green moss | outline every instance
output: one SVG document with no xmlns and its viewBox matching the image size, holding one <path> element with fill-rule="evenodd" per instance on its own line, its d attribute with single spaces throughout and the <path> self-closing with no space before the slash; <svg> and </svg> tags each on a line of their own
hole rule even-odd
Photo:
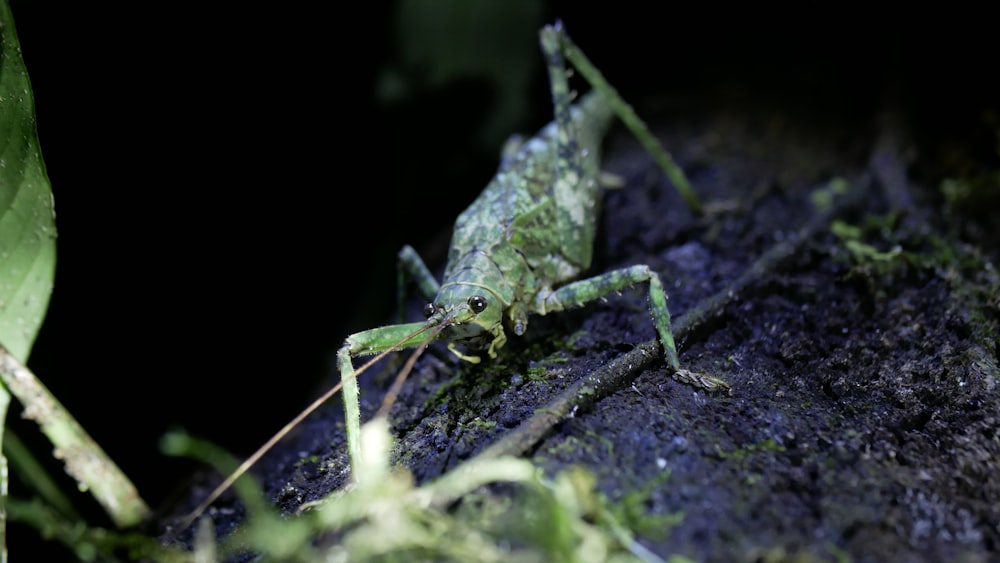
<svg viewBox="0 0 1000 563">
<path fill-rule="evenodd" d="M 587 449 L 588 445 L 574 436 L 569 436 L 557 444 L 549 447 L 545 450 L 549 455 L 557 456 L 574 453 L 578 451 Z"/>
<path fill-rule="evenodd" d="M 461 424 L 459 425 L 465 428 L 476 429 L 492 429 L 497 425 L 496 421 L 487 420 L 483 420 L 478 417 L 466 423 Z"/>
<path fill-rule="evenodd" d="M 526 374 L 527 378 L 531 381 L 548 381 L 547 373 L 546 369 L 541 367 L 531 367 L 526 370 Z"/>
<path fill-rule="evenodd" d="M 671 474 L 669 470 L 664 470 L 637 489 L 626 494 L 619 500 L 608 505 L 608 510 L 621 524 L 643 536 L 658 539 L 666 538 L 671 529 L 679 525 L 683 522 L 685 515 L 683 511 L 661 514 L 651 513 L 647 508 L 653 492 L 665 484 L 669 479 Z"/>
<path fill-rule="evenodd" d="M 871 271 L 875 274 L 882 275 L 889 273 L 904 263 L 905 258 L 902 247 L 898 245 L 892 245 L 887 249 L 883 250 L 866 241 L 869 228 L 848 224 L 838 220 L 831 223 L 831 230 L 840 240 L 847 252 L 846 257 L 859 271 Z"/>
<path fill-rule="evenodd" d="M 785 451 L 784 447 L 771 437 L 761 442 L 748 444 L 742 447 L 728 451 L 724 451 L 717 447 L 716 452 L 719 457 L 723 459 L 731 459 L 739 461 L 745 460 L 760 452 L 780 452 Z"/>
<path fill-rule="evenodd" d="M 833 207 L 834 202 L 838 196 L 848 193 L 850 186 L 849 182 L 843 178 L 838 177 L 831 180 L 825 187 L 814 190 L 810 194 L 810 199 L 815 209 L 820 213 L 824 213 Z"/>
<path fill-rule="evenodd" d="M 605 447 L 607 454 L 608 458 L 613 458 L 614 450 L 614 445 L 612 441 L 606 437 L 599 434 L 591 430 L 589 430 L 584 434 L 588 437 L 593 439 L 600 443 Z"/>
</svg>

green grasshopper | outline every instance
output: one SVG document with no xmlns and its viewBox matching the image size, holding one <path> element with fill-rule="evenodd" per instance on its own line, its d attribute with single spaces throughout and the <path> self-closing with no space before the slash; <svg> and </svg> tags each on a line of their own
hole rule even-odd
<svg viewBox="0 0 1000 563">
<path fill-rule="evenodd" d="M 337 354 L 341 382 L 318 399 L 242 464 L 189 518 L 189 523 L 295 425 L 342 387 L 349 457 L 354 480 L 361 458 L 358 374 L 394 350 L 418 348 L 401 371 L 376 416 L 384 415 L 419 354 L 437 337 L 449 340 L 448 349 L 463 360 L 478 364 L 482 352 L 494 359 L 507 340 L 505 328 L 520 336 L 525 332 L 530 314 L 542 315 L 586 304 L 639 283 L 648 283 L 650 308 L 668 367 L 676 380 L 709 390 L 729 387 L 720 380 L 681 368 L 672 332 L 666 294 L 659 276 L 646 265 L 636 265 L 580 280 L 575 279 L 591 265 L 601 189 L 599 181 L 600 142 L 616 113 L 657 161 L 696 213 L 702 209 L 682 172 L 641 121 L 572 42 L 559 22 L 540 31 L 540 42 L 548 68 L 555 119 L 535 137 L 505 149 L 499 170 L 489 185 L 457 219 L 442 283 L 438 283 L 415 251 L 407 245 L 400 252 L 400 307 L 407 278 L 412 279 L 428 302 L 424 310 L 426 321 L 385 326 L 349 335 Z M 563 56 L 593 85 L 593 90 L 573 105 Z M 354 357 L 377 355 L 355 371 Z"/>
<path fill-rule="evenodd" d="M 585 58 L 559 24 L 542 28 L 540 38 L 549 73 L 555 120 L 517 148 L 507 148 L 497 174 L 483 192 L 457 219 L 442 283 L 438 283 L 415 251 L 406 245 L 400 253 L 400 290 L 409 275 L 428 302 L 424 309 L 425 321 L 370 329 L 349 336 L 337 355 L 345 408 L 348 451 L 353 471 L 361 455 L 359 393 L 353 358 L 411 347 L 420 347 L 413 359 L 437 336 L 449 340 L 448 349 L 463 360 L 478 364 L 481 351 L 493 359 L 507 340 L 505 327 L 520 337 L 526 330 L 529 314 L 541 315 L 587 304 L 638 283 L 648 283 L 650 308 L 668 366 L 677 380 L 708 389 L 727 387 L 721 380 L 681 368 L 670 325 L 667 297 L 659 276 L 646 265 L 637 265 L 574 281 L 591 263 L 598 210 L 600 143 L 615 112 L 652 152 L 697 212 L 701 209 L 682 174 L 634 113 Z M 594 85 L 594 90 L 572 105 L 563 55 Z M 395 384 L 379 412 L 383 414 L 397 391 Z M 412 362 L 400 374 L 405 376 Z"/>
</svg>

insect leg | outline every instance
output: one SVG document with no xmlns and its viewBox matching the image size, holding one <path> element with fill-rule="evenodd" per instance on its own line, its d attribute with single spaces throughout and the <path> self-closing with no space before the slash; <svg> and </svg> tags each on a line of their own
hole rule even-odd
<svg viewBox="0 0 1000 563">
<path fill-rule="evenodd" d="M 417 322 L 387 326 L 355 333 L 347 338 L 337 354 L 339 371 L 343 385 L 343 395 L 348 452 L 352 468 L 352 476 L 361 457 L 360 440 L 360 392 L 356 377 L 365 367 L 360 368 L 356 373 L 353 363 L 353 358 L 363 355 L 372 355 L 393 350 L 418 346 L 427 339 L 422 330 L 428 328 L 427 323 Z"/>
<path fill-rule="evenodd" d="M 649 282 L 649 305 L 666 360 L 671 369 L 674 378 L 684 383 L 709 390 L 730 387 L 725 382 L 708 375 L 689 371 L 680 367 L 676 346 L 671 329 L 670 314 L 667 305 L 667 296 L 659 276 L 645 265 L 638 265 L 616 270 L 568 284 L 556 290 L 544 298 L 544 311 L 549 312 L 582 305 L 642 282 Z"/>
<path fill-rule="evenodd" d="M 554 109 L 555 143 L 554 182 L 552 188 L 552 194 L 556 207 L 557 232 L 565 255 L 578 257 L 579 264 L 585 267 L 590 264 L 595 226 L 595 203 L 600 189 L 595 174 L 589 174 L 584 169 L 584 159 L 577 126 L 573 120 L 572 99 L 557 28 L 546 26 L 540 31 L 540 42 L 547 66 Z M 611 115 L 606 112 L 601 120 L 596 116 L 590 116 L 589 121 L 602 121 L 603 123 L 580 123 L 579 128 L 599 128 L 602 133 Z M 597 144 L 589 149 L 596 152 Z M 596 162 L 596 157 L 592 156 L 591 160 Z"/>
<path fill-rule="evenodd" d="M 411 246 L 406 245 L 399 251 L 397 267 L 397 305 L 399 313 L 399 323 L 405 322 L 405 317 L 407 295 L 410 279 L 416 284 L 421 296 L 428 302 L 432 301 L 438 292 L 439 284 L 418 254 Z"/>
<path fill-rule="evenodd" d="M 681 168 L 675 164 L 671 156 L 656 139 L 649 130 L 647 126 L 631 107 L 606 80 L 601 73 L 570 38 L 563 27 L 558 23 L 554 26 L 546 26 L 543 30 L 543 38 L 546 34 L 551 37 L 548 41 L 557 46 L 564 53 L 566 58 L 594 89 L 600 92 L 606 103 L 636 137 L 643 146 L 654 158 L 678 191 L 690 209 L 697 214 L 703 214 L 703 209 L 701 203 Z"/>
</svg>

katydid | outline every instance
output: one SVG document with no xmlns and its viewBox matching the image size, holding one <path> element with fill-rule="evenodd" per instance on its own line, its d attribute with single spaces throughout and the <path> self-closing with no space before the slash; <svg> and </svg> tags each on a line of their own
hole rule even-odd
<svg viewBox="0 0 1000 563">
<path fill-rule="evenodd" d="M 646 265 L 637 265 L 577 280 L 591 265 L 600 194 L 600 142 L 616 114 L 652 154 L 694 212 L 701 213 L 700 204 L 680 170 L 642 122 L 582 54 L 558 22 L 539 31 L 541 46 L 548 68 L 555 119 L 534 137 L 505 151 L 498 172 L 482 193 L 457 219 L 442 283 L 438 283 L 415 251 L 406 245 L 399 254 L 401 297 L 409 276 L 429 303 L 424 308 L 425 321 L 386 326 L 351 334 L 337 353 L 341 382 L 322 396 L 251 456 L 189 517 L 189 523 L 295 425 L 343 387 L 348 451 L 354 481 L 361 454 L 358 374 L 393 350 L 417 348 L 388 393 L 379 414 L 383 416 L 417 357 L 437 337 L 449 340 L 448 349 L 463 360 L 478 364 L 481 352 L 494 359 L 507 340 L 505 329 L 522 336 L 532 314 L 542 315 L 586 304 L 639 283 L 647 283 L 650 308 L 669 371 L 676 380 L 709 390 L 729 387 L 722 380 L 681 368 L 671 329 L 666 294 L 659 276 Z M 592 84 L 592 90 L 573 105 L 564 57 Z M 352 360 L 364 355 L 377 355 L 356 371 Z"/>
</svg>

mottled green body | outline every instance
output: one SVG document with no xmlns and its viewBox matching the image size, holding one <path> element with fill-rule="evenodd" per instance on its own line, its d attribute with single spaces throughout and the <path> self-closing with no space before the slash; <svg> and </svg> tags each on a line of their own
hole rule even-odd
<svg viewBox="0 0 1000 563">
<path fill-rule="evenodd" d="M 554 288 L 576 277 L 590 266 L 599 202 L 598 168 L 600 140 L 611 119 L 611 111 L 598 93 L 592 92 L 573 108 L 571 122 L 577 156 L 565 164 L 574 179 L 572 189 L 559 200 L 554 192 L 560 172 L 556 164 L 559 150 L 556 124 L 552 123 L 503 161 L 495 177 L 480 196 L 457 218 L 442 287 L 433 303 L 440 304 L 466 301 L 468 289 L 483 286 L 490 288 L 489 295 L 497 300 L 504 310 L 509 329 L 519 335 L 525 332 L 528 314 L 547 312 L 546 300 Z M 445 330 L 445 337 L 459 336 L 459 327 Z"/>
<path fill-rule="evenodd" d="M 540 35 L 550 79 L 555 119 L 533 138 L 506 152 L 496 175 L 483 192 L 457 219 L 442 284 L 438 284 L 417 254 L 408 245 L 400 253 L 400 291 L 411 278 L 429 302 L 425 309 L 426 321 L 382 327 L 350 335 L 337 355 L 342 379 L 349 455 L 354 468 L 361 458 L 359 396 L 353 357 L 425 345 L 437 336 L 449 340 L 449 349 L 465 361 L 480 362 L 480 350 L 494 358 L 507 339 L 505 328 L 518 335 L 525 332 L 530 314 L 543 314 L 585 304 L 638 283 L 649 283 L 650 308 L 668 365 L 675 378 L 707 389 L 725 385 L 721 381 L 680 369 L 672 334 L 666 295 L 658 275 L 642 264 L 581 280 L 575 279 L 590 266 L 599 206 L 600 143 L 614 115 L 618 115 L 650 151 L 678 187 L 687 181 L 627 104 L 621 100 L 558 26 L 545 26 Z M 563 59 L 564 53 L 595 88 L 572 106 Z M 700 209 L 693 192 L 684 196 L 693 209 Z"/>
</svg>

